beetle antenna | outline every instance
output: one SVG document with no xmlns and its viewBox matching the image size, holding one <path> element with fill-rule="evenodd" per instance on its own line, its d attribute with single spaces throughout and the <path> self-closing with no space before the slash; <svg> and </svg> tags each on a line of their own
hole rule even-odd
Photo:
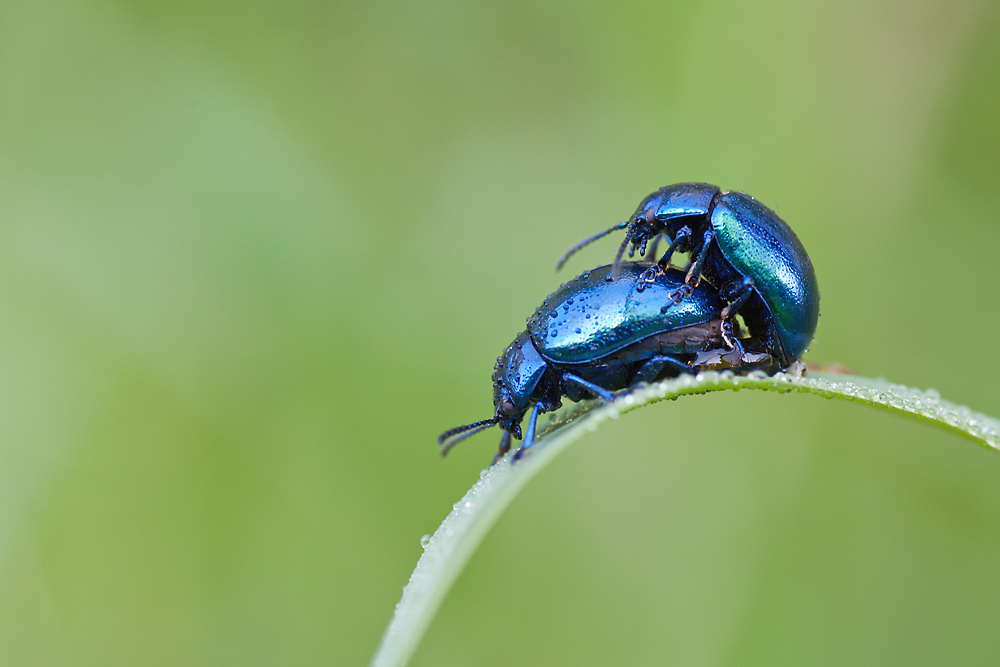
<svg viewBox="0 0 1000 667">
<path fill-rule="evenodd" d="M 489 419 L 483 420 L 460 426 L 450 429 L 441 434 L 438 439 L 438 444 L 441 445 L 446 440 L 452 436 L 478 427 L 497 424 L 498 419 L 495 417 Z"/>
<path fill-rule="evenodd" d="M 613 232 L 623 228 L 629 224 L 628 221 L 623 221 L 610 228 L 584 240 L 576 244 L 567 250 L 560 258 L 555 267 L 557 272 L 561 269 L 568 259 L 579 250 L 593 242 Z"/>
<path fill-rule="evenodd" d="M 619 248 L 614 261 L 611 275 L 614 280 L 620 275 L 621 269 L 622 259 L 626 249 L 631 239 L 630 235 L 626 233 L 626 237 Z"/>
<path fill-rule="evenodd" d="M 499 421 L 497 417 L 492 418 L 453 428 L 441 434 L 438 439 L 438 443 L 441 448 L 440 452 L 442 456 L 446 455 L 450 449 L 463 440 L 475 434 L 484 429 L 494 425 Z M 448 441 L 453 436 L 457 436 L 452 439 Z"/>
</svg>

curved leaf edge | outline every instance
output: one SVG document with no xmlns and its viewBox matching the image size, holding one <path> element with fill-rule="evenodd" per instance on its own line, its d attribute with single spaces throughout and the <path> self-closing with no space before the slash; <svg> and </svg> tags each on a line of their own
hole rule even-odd
<svg viewBox="0 0 1000 667">
<path fill-rule="evenodd" d="M 1000 421 L 962 406 L 947 402 L 934 390 L 919 390 L 878 379 L 828 372 L 810 372 L 808 376 L 751 374 L 741 377 L 725 371 L 703 373 L 640 386 L 609 404 L 592 401 L 579 403 L 555 412 L 541 429 L 530 454 L 515 466 L 510 465 L 511 454 L 480 473 L 480 479 L 454 507 L 428 542 L 408 582 L 371 663 L 371 667 L 398 667 L 406 664 L 412 656 L 446 594 L 486 534 L 520 490 L 561 451 L 603 422 L 647 404 L 689 395 L 728 390 L 754 389 L 767 391 L 809 393 L 830 399 L 839 398 L 910 415 L 971 437 L 985 447 L 1000 451 Z"/>
</svg>

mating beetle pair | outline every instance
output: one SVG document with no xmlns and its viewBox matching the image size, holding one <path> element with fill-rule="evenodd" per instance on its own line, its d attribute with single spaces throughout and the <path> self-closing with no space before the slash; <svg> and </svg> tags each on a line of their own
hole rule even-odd
<svg viewBox="0 0 1000 667">
<path fill-rule="evenodd" d="M 742 373 L 756 368 L 772 374 L 795 363 L 812 339 L 819 313 L 819 294 L 811 261 L 794 233 L 775 213 L 741 192 L 725 192 L 708 184 L 685 183 L 664 187 L 645 198 L 631 218 L 574 246 L 558 261 L 557 270 L 575 251 L 616 230 L 628 228 L 613 265 L 584 273 L 550 296 L 528 321 L 528 327 L 497 361 L 493 376 L 495 417 L 448 430 L 439 437 L 443 455 L 460 440 L 496 424 L 504 431 L 496 461 L 509 450 L 511 437 L 521 437 L 522 418 L 531 410 L 522 448 L 515 455 L 516 461 L 533 442 L 538 413 L 558 409 L 563 395 L 575 401 L 590 396 L 612 401 L 614 392 L 632 385 L 710 368 L 731 367 Z M 627 246 L 643 255 L 652 240 L 651 255 L 661 234 L 670 245 L 657 264 L 621 263 Z M 690 253 L 692 261 L 686 273 L 669 267 L 674 251 Z M 751 336 L 741 341 L 735 315 L 741 315 Z"/>
</svg>

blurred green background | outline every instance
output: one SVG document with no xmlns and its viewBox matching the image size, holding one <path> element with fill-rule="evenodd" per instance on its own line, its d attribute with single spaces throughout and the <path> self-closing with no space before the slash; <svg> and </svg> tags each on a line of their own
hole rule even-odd
<svg viewBox="0 0 1000 667">
<path fill-rule="evenodd" d="M 491 415 L 492 363 L 546 294 L 572 275 L 612 259 L 613 240 L 585 251 L 557 276 L 552 264 L 569 244 L 625 218 L 653 188 L 698 179 L 751 193 L 788 220 L 811 254 L 822 287 L 822 319 L 808 358 L 922 388 L 1000 416 L 997 197 L 1000 174 L 1000 6 L 995 2 L 567 3 L 162 2 L 58 0 L 0 6 L 0 665 L 363 665 L 369 660 L 420 552 L 420 535 L 432 532 L 493 455 L 498 436 L 480 434 L 440 461 L 434 441 L 441 430 Z M 1000 457 L 950 433 L 852 404 L 741 391 L 652 406 L 608 425 L 559 458 L 509 509 L 457 582 L 415 658 L 414 665 L 686 665 L 998 664 Z"/>
</svg>

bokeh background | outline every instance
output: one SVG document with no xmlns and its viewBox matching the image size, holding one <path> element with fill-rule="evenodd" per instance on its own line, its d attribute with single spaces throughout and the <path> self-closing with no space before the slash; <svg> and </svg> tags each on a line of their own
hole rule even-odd
<svg viewBox="0 0 1000 667">
<path fill-rule="evenodd" d="M 440 461 L 433 441 L 441 430 L 491 415 L 492 363 L 544 297 L 570 276 L 611 260 L 615 242 L 597 244 L 554 275 L 553 263 L 568 245 L 625 217 L 655 187 L 686 179 L 749 191 L 789 221 L 813 257 L 822 290 L 822 318 L 808 358 L 922 388 L 1000 416 L 998 179 L 1000 175 L 1000 5 L 984 1 L 687 3 L 445 2 L 180 2 L 57 0 L 0 6 L 0 665 L 364 665 L 370 657 L 429 534 L 491 459 L 498 437 L 480 434 Z M 447 599 L 413 665 L 607 665 L 998 664 L 1000 597 L 1000 457 L 953 434 L 861 406 L 800 396 L 740 392 L 688 398 L 632 413 L 573 446 L 522 494 L 485 541 Z"/>
</svg>

